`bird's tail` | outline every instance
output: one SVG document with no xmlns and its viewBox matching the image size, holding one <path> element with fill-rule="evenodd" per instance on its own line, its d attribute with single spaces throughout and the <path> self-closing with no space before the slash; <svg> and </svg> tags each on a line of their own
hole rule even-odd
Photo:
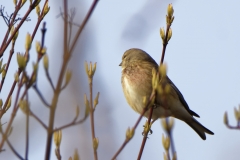
<svg viewBox="0 0 240 160">
<path fill-rule="evenodd" d="M 206 140 L 206 136 L 205 133 L 207 133 L 213 135 L 214 133 L 205 127 L 195 119 L 192 117 L 193 118 L 189 121 L 184 121 L 193 129 L 194 129 L 195 132 L 204 140 Z"/>
</svg>

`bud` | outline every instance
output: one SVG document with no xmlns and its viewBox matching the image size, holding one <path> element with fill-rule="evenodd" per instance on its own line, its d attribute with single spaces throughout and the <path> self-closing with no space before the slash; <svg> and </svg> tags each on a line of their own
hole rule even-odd
<svg viewBox="0 0 240 160">
<path fill-rule="evenodd" d="M 30 50 L 32 41 L 31 35 L 28 33 L 27 32 L 25 43 L 25 48 L 26 50 Z"/>
<path fill-rule="evenodd" d="M 13 37 L 12 42 L 15 42 L 18 36 L 18 32 L 19 34 L 18 30 Z M 11 31 L 11 35 L 13 35 L 15 30 L 15 28 L 16 27 L 12 26 Z"/>
<path fill-rule="evenodd" d="M 47 71 L 49 67 L 49 63 L 47 54 L 45 54 L 43 58 L 43 61 L 44 69 Z"/>
<path fill-rule="evenodd" d="M 41 55 L 45 55 L 47 48 L 45 47 L 43 47 L 40 53 Z"/>
<path fill-rule="evenodd" d="M 228 118 L 227 112 L 225 112 L 224 115 L 224 124 L 228 126 L 229 123 Z"/>
<path fill-rule="evenodd" d="M 38 4 L 35 9 L 36 9 L 36 12 L 39 18 L 41 10 L 39 4 Z"/>
<path fill-rule="evenodd" d="M 17 2 L 17 0 L 13 0 L 14 5 L 16 6 Z"/>
<path fill-rule="evenodd" d="M 77 150 L 75 150 L 73 158 L 73 160 L 80 160 L 79 155 Z"/>
<path fill-rule="evenodd" d="M 164 78 L 166 77 L 167 67 L 166 63 L 164 63 L 160 65 L 159 70 L 161 77 Z"/>
<path fill-rule="evenodd" d="M 234 112 L 236 120 L 239 121 L 240 119 L 240 110 L 239 110 L 235 108 L 234 107 Z"/>
<path fill-rule="evenodd" d="M 164 134 L 162 134 L 162 143 L 165 150 L 168 151 L 170 146 L 170 138 L 167 136 L 165 139 Z"/>
<path fill-rule="evenodd" d="M 27 0 L 22 0 L 21 7 L 24 5 Z"/>
<path fill-rule="evenodd" d="M 2 79 L 5 78 L 6 74 L 6 70 L 4 68 L 1 73 L 2 75 Z"/>
<path fill-rule="evenodd" d="M 2 58 L 0 61 L 0 68 L 2 68 L 2 64 L 3 60 Z"/>
<path fill-rule="evenodd" d="M 96 70 L 96 64 L 95 62 L 92 70 L 92 74 L 93 76 Z"/>
<path fill-rule="evenodd" d="M 126 132 L 126 140 L 130 140 L 134 135 L 135 130 L 133 129 L 135 128 L 130 129 L 129 127 Z"/>
<path fill-rule="evenodd" d="M 17 71 L 14 75 L 14 79 L 17 83 L 19 80 L 19 76 Z"/>
<path fill-rule="evenodd" d="M 36 49 L 37 53 L 40 53 L 41 47 L 41 43 L 38 41 L 36 41 Z"/>
<path fill-rule="evenodd" d="M 95 109 L 98 103 L 98 101 L 100 93 L 98 91 L 96 98 L 94 100 L 94 109 Z"/>
<path fill-rule="evenodd" d="M 1 67 L 0 72 L 0 73 L 3 72 L 4 69 L 5 71 L 6 63 Z"/>
<path fill-rule="evenodd" d="M 54 133 L 54 142 L 56 146 L 57 149 L 59 149 L 61 143 L 62 137 L 62 131 L 60 130 L 56 131 Z"/>
<path fill-rule="evenodd" d="M 70 81 L 72 76 L 72 72 L 69 70 L 67 70 L 65 74 L 65 81 L 66 85 L 65 83 L 66 87 Z"/>
<path fill-rule="evenodd" d="M 171 39 L 172 35 L 172 29 L 170 28 L 168 32 L 167 42 L 168 41 Z"/>
<path fill-rule="evenodd" d="M 44 12 L 44 16 L 49 12 L 50 8 L 48 5 L 48 1 L 47 1 L 44 7 L 43 14 Z"/>
<path fill-rule="evenodd" d="M 174 118 L 162 118 L 161 122 L 162 124 L 163 129 L 168 132 L 170 132 L 170 131 L 172 128 L 174 124 Z"/>
<path fill-rule="evenodd" d="M 5 112 L 10 108 L 11 104 L 11 101 L 12 97 L 11 95 L 7 103 L 7 105 L 5 111 Z"/>
<path fill-rule="evenodd" d="M 99 143 L 98 137 L 97 139 L 96 136 L 93 140 L 93 149 L 96 150 L 97 150 Z"/>
<path fill-rule="evenodd" d="M 160 28 L 160 35 L 163 41 L 164 41 L 165 37 L 165 32 L 164 28 Z"/>
<path fill-rule="evenodd" d="M 29 103 L 25 100 L 20 100 L 19 102 L 19 106 L 23 113 L 25 114 L 29 114 Z"/>
<path fill-rule="evenodd" d="M 167 10 L 167 16 L 171 18 L 172 17 L 174 12 L 172 4 L 169 4 Z"/>
<path fill-rule="evenodd" d="M 159 81 L 159 75 L 158 75 L 156 70 L 154 67 L 152 70 L 152 85 L 153 89 L 157 89 L 157 88 Z"/>
<path fill-rule="evenodd" d="M 86 109 L 85 110 L 85 117 L 88 116 L 90 109 L 89 102 L 87 98 L 86 94 L 84 94 L 84 100 Z"/>
<path fill-rule="evenodd" d="M 34 74 L 37 74 L 38 68 L 38 63 L 34 63 L 33 61 L 32 66 L 33 64 L 33 70 Z"/>
<path fill-rule="evenodd" d="M 18 67 L 22 70 L 24 70 L 26 66 L 26 60 L 23 54 L 17 53 L 17 57 Z"/>
</svg>

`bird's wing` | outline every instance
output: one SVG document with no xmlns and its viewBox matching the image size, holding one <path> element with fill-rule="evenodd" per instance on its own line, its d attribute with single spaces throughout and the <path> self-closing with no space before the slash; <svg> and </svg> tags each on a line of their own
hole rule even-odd
<svg viewBox="0 0 240 160">
<path fill-rule="evenodd" d="M 198 114 L 191 110 L 190 109 L 188 105 L 183 96 L 179 90 L 169 78 L 167 76 L 167 79 L 173 88 L 176 92 L 179 98 L 179 99 L 187 111 L 193 116 L 200 117 Z"/>
</svg>

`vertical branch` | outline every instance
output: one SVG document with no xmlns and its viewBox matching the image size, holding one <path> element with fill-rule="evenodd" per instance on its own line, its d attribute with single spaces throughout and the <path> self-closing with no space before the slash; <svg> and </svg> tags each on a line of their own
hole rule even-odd
<svg viewBox="0 0 240 160">
<path fill-rule="evenodd" d="M 98 144 L 98 140 L 95 135 L 94 118 L 95 105 L 94 107 L 93 105 L 92 88 L 93 84 L 92 81 L 93 83 L 93 77 L 96 70 L 96 64 L 95 62 L 94 67 L 90 61 L 90 63 L 89 68 L 87 62 L 85 62 L 85 70 L 88 77 L 89 86 L 90 96 L 90 104 L 89 106 L 89 102 L 85 94 L 85 103 L 86 107 L 90 109 L 90 118 L 91 126 L 92 140 L 94 155 L 94 159 L 97 160 L 98 158 L 97 152 Z M 95 97 L 98 98 L 98 97 L 99 96 Z"/>
<path fill-rule="evenodd" d="M 144 148 L 147 138 L 147 136 L 150 130 L 150 127 L 145 134 L 144 132 L 144 135 L 141 146 L 137 160 L 140 160 L 143 152 Z M 151 127 L 151 126 L 150 122 L 151 124 L 151 119 L 153 111 L 153 106 L 151 106 L 149 115 L 147 124 L 149 124 L 147 125 Z M 145 127 L 147 127 L 146 125 Z"/>
<path fill-rule="evenodd" d="M 162 30 L 161 28 L 160 33 L 163 42 L 162 57 L 161 55 L 160 68 L 163 63 L 165 55 L 166 49 L 166 45 L 167 47 L 168 42 L 171 38 L 172 34 L 172 29 L 171 31 L 170 27 L 174 19 L 173 14 L 173 8 L 171 4 L 169 4 L 167 9 L 166 22 L 167 24 L 166 35 Z M 147 123 L 145 126 L 144 135 L 138 157 L 138 160 L 140 160 L 142 155 L 143 151 L 147 138 L 147 136 L 149 132 L 151 127 L 151 123 L 153 108 L 153 106 L 151 106 L 150 112 Z M 159 77 L 155 80 L 153 75 L 153 81 L 156 81 L 160 79 L 160 71 L 157 72 L 157 77 Z M 152 83 L 153 88 L 153 92 L 156 92 L 156 87 L 155 89 Z M 158 81 L 157 83 L 159 83 Z"/>
<path fill-rule="evenodd" d="M 93 77 L 89 78 L 89 83 L 90 97 L 90 114 L 91 124 L 92 136 L 93 144 L 94 142 L 95 137 L 96 139 L 95 134 L 94 119 L 94 111 L 95 111 L 93 107 L 93 103 L 92 92 L 92 83 Z M 94 159 L 97 160 L 98 158 L 97 151 L 98 150 L 94 149 Z"/>
<path fill-rule="evenodd" d="M 64 0 L 64 49 L 63 47 L 64 51 L 64 55 L 62 56 L 65 56 L 69 50 L 68 49 L 67 38 L 68 40 L 68 5 L 67 0 Z"/>
<path fill-rule="evenodd" d="M 126 133 L 126 138 L 122 145 L 121 146 L 118 150 L 114 155 L 111 160 L 115 160 L 117 157 L 121 152 L 127 144 L 132 138 L 136 129 L 140 122 L 142 118 L 148 109 L 151 103 L 154 99 L 155 98 L 155 94 L 153 91 L 148 101 L 147 100 L 147 105 L 146 103 L 145 107 L 142 112 L 137 121 L 132 129 L 129 128 Z"/>
<path fill-rule="evenodd" d="M 29 116 L 30 112 L 29 111 L 30 109 L 29 108 L 28 93 L 28 91 L 26 94 L 26 106 L 27 104 L 26 108 L 27 106 L 26 119 L 26 144 L 25 155 L 25 159 L 28 160 L 29 145 Z M 27 86 L 26 85 L 26 90 L 27 90 Z"/>
</svg>

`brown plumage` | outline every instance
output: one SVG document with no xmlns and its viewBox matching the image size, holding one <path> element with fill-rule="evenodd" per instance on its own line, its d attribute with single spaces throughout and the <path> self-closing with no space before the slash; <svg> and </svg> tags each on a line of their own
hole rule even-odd
<svg viewBox="0 0 240 160">
<path fill-rule="evenodd" d="M 152 68 L 158 69 L 158 65 L 152 58 L 152 57 L 142 50 L 134 48 L 128 50 L 123 54 L 122 61 L 120 65 L 122 68 L 122 76 L 121 81 L 124 94 L 127 101 L 131 108 L 137 112 L 141 114 L 144 107 L 143 101 L 143 97 L 146 96 L 148 100 L 152 91 Z M 205 133 L 211 134 L 213 135 L 214 133 L 199 123 L 193 116 L 198 117 L 200 116 L 190 109 L 183 96 L 181 93 L 171 80 L 167 77 L 161 82 L 163 86 L 168 84 L 170 87 L 170 91 L 167 97 L 166 96 L 167 103 L 162 104 L 162 97 L 158 93 L 155 100 L 155 105 L 158 106 L 154 108 L 152 118 L 154 120 L 165 117 L 171 116 L 179 119 L 183 121 L 188 124 L 191 128 L 195 130 L 198 134 L 203 140 L 207 139 Z M 148 117 L 149 111 L 143 116 Z"/>
</svg>

